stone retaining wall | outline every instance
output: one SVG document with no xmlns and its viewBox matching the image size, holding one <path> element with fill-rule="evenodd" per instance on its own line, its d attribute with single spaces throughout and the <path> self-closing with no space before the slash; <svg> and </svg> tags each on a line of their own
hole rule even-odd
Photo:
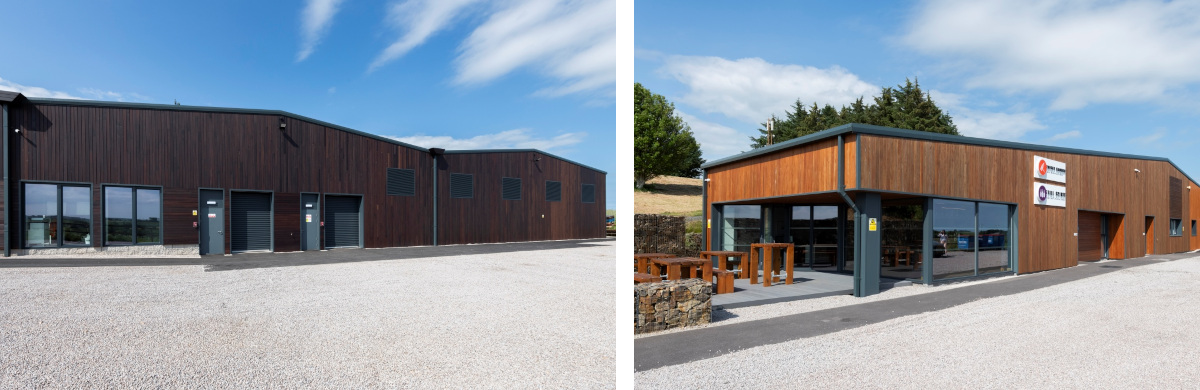
<svg viewBox="0 0 1200 390">
<path fill-rule="evenodd" d="M 634 214 L 634 237 L 635 253 L 666 253 L 684 257 L 686 253 L 684 235 L 686 230 L 685 217 L 650 214 Z"/>
<path fill-rule="evenodd" d="M 635 285 L 635 334 L 648 333 L 667 329 L 711 323 L 711 306 L 712 285 L 700 279 L 683 279 L 672 281 L 639 284 Z"/>
</svg>

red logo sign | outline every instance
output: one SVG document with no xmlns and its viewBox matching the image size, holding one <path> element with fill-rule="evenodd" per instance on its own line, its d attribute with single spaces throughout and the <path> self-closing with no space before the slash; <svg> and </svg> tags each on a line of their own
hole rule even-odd
<svg viewBox="0 0 1200 390">
<path fill-rule="evenodd" d="M 1039 175 L 1045 176 L 1047 172 L 1047 165 L 1045 161 L 1046 160 L 1039 160 L 1038 169 Z"/>
</svg>

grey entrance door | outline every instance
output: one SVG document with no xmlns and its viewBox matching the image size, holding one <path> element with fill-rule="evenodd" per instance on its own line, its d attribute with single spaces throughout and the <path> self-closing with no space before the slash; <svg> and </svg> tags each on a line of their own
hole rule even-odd
<svg viewBox="0 0 1200 390">
<path fill-rule="evenodd" d="M 224 207 L 223 190 L 200 190 L 199 197 L 198 217 L 199 221 L 198 225 L 200 237 L 199 246 L 200 255 L 211 254 L 224 254 Z"/>
<path fill-rule="evenodd" d="M 302 234 L 302 250 L 320 250 L 320 207 L 318 194 L 301 194 Z"/>
</svg>

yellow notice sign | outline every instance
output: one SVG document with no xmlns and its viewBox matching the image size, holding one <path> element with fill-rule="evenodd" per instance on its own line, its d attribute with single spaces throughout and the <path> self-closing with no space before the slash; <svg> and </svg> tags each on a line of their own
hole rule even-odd
<svg viewBox="0 0 1200 390">
<path fill-rule="evenodd" d="M 877 219 L 875 218 L 870 218 L 869 221 L 869 231 L 877 231 Z"/>
<path fill-rule="evenodd" d="M 711 229 L 711 219 L 708 219 L 706 225 L 708 229 Z"/>
<path fill-rule="evenodd" d="M 197 210 L 193 210 L 192 214 L 193 216 L 197 216 Z"/>
</svg>

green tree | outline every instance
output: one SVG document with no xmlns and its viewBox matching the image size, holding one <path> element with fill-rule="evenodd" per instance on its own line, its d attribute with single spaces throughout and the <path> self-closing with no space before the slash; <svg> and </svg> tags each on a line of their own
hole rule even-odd
<svg viewBox="0 0 1200 390">
<path fill-rule="evenodd" d="M 674 111 L 674 105 L 663 96 L 651 92 L 639 83 L 635 83 L 634 120 L 634 163 L 635 183 L 638 188 L 642 188 L 646 181 L 660 175 L 676 175 L 692 177 L 698 176 L 700 164 L 704 164 L 699 147 L 689 127 Z"/>
<path fill-rule="evenodd" d="M 773 115 L 774 125 L 771 138 L 774 144 L 811 134 L 848 123 L 869 124 L 945 134 L 960 135 L 951 117 L 937 106 L 929 94 L 921 90 L 918 80 L 906 80 L 905 84 L 894 87 L 883 87 L 878 97 L 874 97 L 870 105 L 866 105 L 861 97 L 848 106 L 844 106 L 839 110 L 827 104 L 820 108 L 816 102 L 807 107 L 798 99 L 782 120 Z M 751 138 L 753 148 L 766 147 L 768 139 L 765 121 L 758 130 L 761 135 Z"/>
</svg>

